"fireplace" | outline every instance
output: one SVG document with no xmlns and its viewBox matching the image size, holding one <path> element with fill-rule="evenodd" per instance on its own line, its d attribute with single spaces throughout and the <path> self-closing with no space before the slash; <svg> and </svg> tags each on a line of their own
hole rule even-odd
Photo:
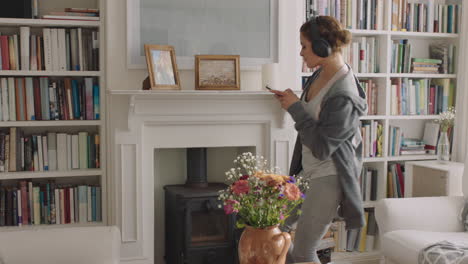
<svg viewBox="0 0 468 264">
<path fill-rule="evenodd" d="M 166 221 L 165 186 L 177 184 L 182 185 L 186 182 L 187 170 L 185 165 L 187 148 L 207 148 L 207 162 L 208 182 L 223 182 L 225 178 L 224 172 L 233 165 L 231 160 L 241 153 L 249 151 L 264 156 L 271 161 L 273 166 L 277 166 L 287 172 L 296 136 L 291 120 L 279 106 L 277 100 L 268 92 L 227 91 L 153 91 L 138 91 L 126 97 L 125 92 L 112 94 L 111 111 L 115 114 L 110 127 L 115 132 L 111 138 L 111 168 L 110 177 L 113 194 L 112 204 L 108 207 L 111 218 L 121 228 L 121 262 L 128 264 L 142 264 L 165 263 L 164 257 L 169 258 L 164 249 L 172 245 L 166 245 Z M 180 244 L 185 255 L 190 250 L 202 248 L 201 242 L 194 239 L 198 246 L 187 243 Z M 189 199 L 178 196 L 182 207 L 187 206 Z M 195 225 L 204 219 L 194 213 Z M 183 208 L 171 213 L 182 217 Z M 178 221 L 176 228 L 182 229 L 185 224 Z M 121 110 L 126 103 L 129 109 Z M 174 235 L 174 239 L 183 239 Z M 193 196 L 199 194 L 189 193 Z"/>
<path fill-rule="evenodd" d="M 235 220 L 232 215 L 225 215 L 221 206 L 222 202 L 217 199 L 219 190 L 226 188 L 226 184 L 218 183 L 208 183 L 207 178 L 207 148 L 187 148 L 187 180 L 185 184 L 164 186 L 165 196 L 165 259 L 167 264 L 180 264 L 184 263 L 195 264 L 224 263 L 228 264 L 235 263 L 237 254 L 234 232 L 234 224 Z"/>
</svg>

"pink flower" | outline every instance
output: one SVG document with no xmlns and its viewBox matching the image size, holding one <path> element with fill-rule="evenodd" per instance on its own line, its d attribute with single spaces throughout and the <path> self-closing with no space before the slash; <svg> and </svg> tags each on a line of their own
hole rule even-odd
<svg viewBox="0 0 468 264">
<path fill-rule="evenodd" d="M 236 204 L 239 204 L 239 202 L 235 200 L 226 200 L 226 205 L 225 203 L 224 208 L 225 214 L 229 214 L 236 213 L 239 211 L 235 207 Z"/>
<path fill-rule="evenodd" d="M 295 185 L 291 183 L 286 183 L 284 187 L 284 193 L 287 199 L 291 201 L 295 201 L 301 198 L 301 193 L 298 187 Z"/>
<path fill-rule="evenodd" d="M 249 177 L 249 175 L 244 175 L 240 177 L 240 180 L 247 180 Z"/>
<path fill-rule="evenodd" d="M 283 214 L 281 212 L 279 218 L 281 220 L 283 220 L 285 218 Z"/>
<path fill-rule="evenodd" d="M 247 180 L 239 180 L 235 182 L 234 182 L 231 188 L 232 188 L 232 191 L 237 195 L 243 194 L 247 194 L 249 191 L 249 185 Z"/>
</svg>

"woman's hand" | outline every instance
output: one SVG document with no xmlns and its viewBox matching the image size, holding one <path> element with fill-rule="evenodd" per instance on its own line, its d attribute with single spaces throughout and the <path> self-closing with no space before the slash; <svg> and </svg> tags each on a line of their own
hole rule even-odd
<svg viewBox="0 0 468 264">
<path fill-rule="evenodd" d="M 275 94 L 275 98 L 281 103 L 281 107 L 285 110 L 286 110 L 294 103 L 300 100 L 296 95 L 291 89 L 288 89 L 284 91 L 274 90 L 269 91 Z"/>
</svg>

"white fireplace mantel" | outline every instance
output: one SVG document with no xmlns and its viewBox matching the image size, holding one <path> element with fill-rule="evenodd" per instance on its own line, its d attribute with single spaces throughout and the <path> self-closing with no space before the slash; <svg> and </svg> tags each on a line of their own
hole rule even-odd
<svg viewBox="0 0 468 264">
<path fill-rule="evenodd" d="M 237 147 L 250 146 L 255 147 L 256 152 L 270 160 L 273 166 L 277 166 L 287 172 L 296 134 L 290 119 L 270 92 L 226 91 L 112 91 L 109 98 L 128 96 L 128 128 L 111 131 L 112 144 L 111 167 L 113 197 L 115 212 L 115 223 L 120 226 L 122 235 L 121 261 L 131 263 L 163 263 L 164 247 L 164 198 L 161 187 L 168 182 L 157 174 L 155 149 L 198 147 Z"/>
</svg>

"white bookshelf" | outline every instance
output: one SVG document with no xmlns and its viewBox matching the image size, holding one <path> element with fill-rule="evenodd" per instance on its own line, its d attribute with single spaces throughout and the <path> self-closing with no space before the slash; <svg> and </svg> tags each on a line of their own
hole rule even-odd
<svg viewBox="0 0 468 264">
<path fill-rule="evenodd" d="M 56 121 L 0 121 L 0 127 L 36 127 L 41 126 L 52 127 L 75 126 L 98 126 L 102 124 L 104 122 L 101 120 L 58 120 Z"/>
<path fill-rule="evenodd" d="M 39 1 L 39 15 L 52 10 L 59 10 L 65 7 L 96 8 L 100 9 L 100 21 L 59 20 L 37 19 L 0 18 L 0 32 L 6 32 L 6 36 L 14 33 L 19 35 L 19 27 L 31 27 L 31 32 L 41 32 L 41 28 L 85 28 L 98 30 L 99 46 L 99 71 L 48 71 L 0 70 L 0 77 L 53 77 L 57 79 L 64 77 L 92 77 L 98 80 L 99 86 L 99 120 L 64 120 L 30 121 L 0 121 L 0 129 L 15 127 L 29 133 L 37 131 L 77 133 L 81 131 L 93 132 L 99 134 L 99 157 L 100 164 L 99 168 L 65 170 L 49 171 L 34 171 L 0 172 L 0 184 L 16 182 L 20 180 L 45 181 L 55 179 L 58 185 L 63 184 L 98 184 L 101 188 L 101 221 L 97 222 L 44 225 L 2 226 L 0 231 L 10 231 L 49 228 L 67 228 L 81 226 L 97 226 L 108 225 L 108 198 L 106 148 L 107 139 L 106 134 L 106 110 L 105 55 L 105 39 L 104 16 L 105 0 L 73 0 L 67 1 L 51 0 L 49 1 Z"/>
<path fill-rule="evenodd" d="M 0 18 L 0 25 L 3 27 L 7 26 L 16 27 L 24 26 L 35 27 L 89 27 L 96 28 L 101 26 L 101 21 L 89 21 L 67 20 L 62 20 L 40 19 L 29 19 L 7 18 Z"/>
<path fill-rule="evenodd" d="M 0 76 L 58 76 L 81 77 L 79 76 L 86 77 L 99 77 L 103 74 L 102 73 L 101 71 L 25 71 L 7 70 L 4 70 L 0 71 Z"/>
<path fill-rule="evenodd" d="M 103 171 L 100 169 L 75 169 L 77 170 L 54 171 L 32 172 L 6 172 L 0 174 L 0 180 L 22 179 L 55 178 L 71 177 L 80 176 L 84 177 L 99 176 L 103 175 Z"/>
<path fill-rule="evenodd" d="M 10 226 L 6 226 L 1 228 L 0 232 L 11 231 L 12 231 L 33 230 L 57 228 L 62 228 L 83 227 L 103 226 L 107 225 L 103 222 L 90 222 L 86 223 L 76 223 L 64 224 L 44 225 L 36 225 Z"/>
<path fill-rule="evenodd" d="M 352 34 L 353 39 L 363 37 L 375 37 L 379 42 L 378 56 L 380 73 L 360 73 L 355 71 L 356 77 L 370 79 L 377 83 L 378 95 L 377 99 L 378 104 L 377 111 L 378 115 L 370 115 L 361 117 L 361 121 L 378 120 L 383 126 L 383 153 L 381 157 L 363 157 L 364 166 L 378 170 L 377 191 L 377 201 L 363 203 L 365 208 L 374 208 L 379 199 L 386 198 L 387 186 L 387 172 L 390 164 L 397 162 L 435 160 L 437 155 L 408 155 L 388 156 L 389 142 L 389 127 L 393 125 L 399 126 L 412 137 L 422 138 L 425 123 L 437 118 L 437 115 L 391 115 L 391 79 L 396 78 L 407 78 L 422 79 L 447 78 L 454 82 L 456 89 L 463 89 L 464 85 L 457 83 L 457 72 L 460 64 L 456 61 L 455 74 L 431 74 L 397 73 L 391 73 L 391 64 L 392 44 L 394 40 L 406 39 L 418 48 L 412 57 L 423 58 L 429 58 L 428 48 L 429 44 L 438 41 L 456 44 L 457 49 L 456 58 L 458 54 L 460 36 L 466 33 L 466 25 L 459 25 L 461 34 L 450 33 L 391 31 L 391 7 L 392 1 L 384 1 L 383 11 L 383 30 L 348 29 Z M 380 255 L 378 242 L 374 252 L 333 252 L 332 257 L 333 263 L 378 263 Z M 313 74 L 309 72 L 302 72 L 302 58 L 297 55 L 297 69 L 298 83 L 302 84 L 302 78 Z M 302 4 L 298 13 L 302 15 L 303 19 L 301 23 L 305 21 L 304 17 L 305 13 L 306 0 Z M 437 3 L 453 4 L 453 1 L 436 0 Z M 422 3 L 427 1 L 416 1 L 408 0 L 408 2 L 415 2 Z M 463 1 L 457 1 L 459 5 Z M 298 29 L 302 25 L 296 25 Z M 296 45 L 300 46 L 299 40 Z"/>
</svg>

